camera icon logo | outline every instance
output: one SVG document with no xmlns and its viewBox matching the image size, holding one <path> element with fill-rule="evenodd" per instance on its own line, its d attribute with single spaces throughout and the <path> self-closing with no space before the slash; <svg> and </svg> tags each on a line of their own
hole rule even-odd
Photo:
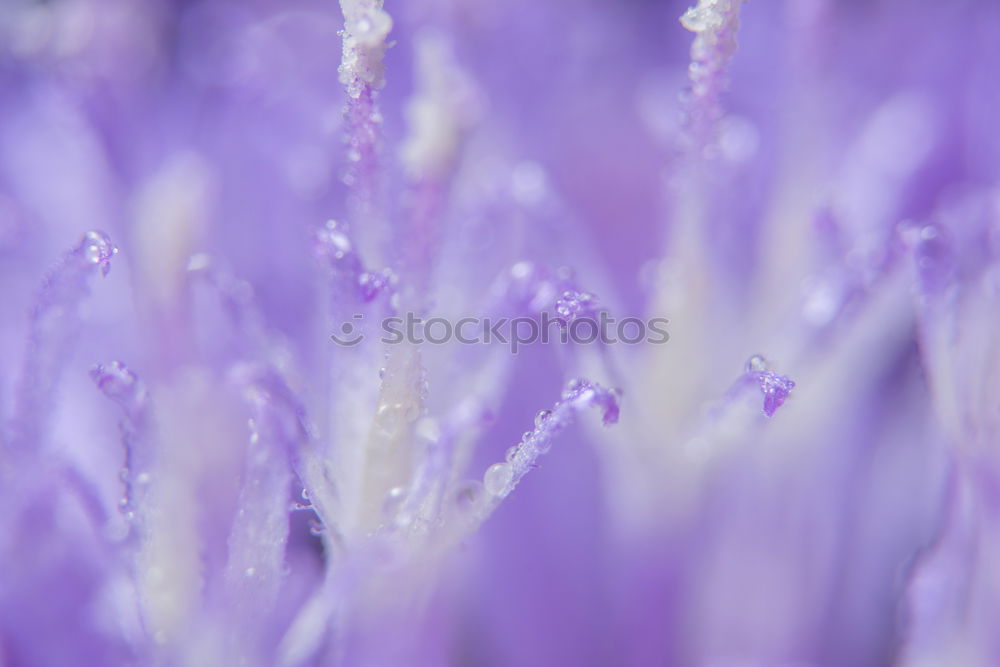
<svg viewBox="0 0 1000 667">
<path fill-rule="evenodd" d="M 341 324 L 340 329 L 340 333 L 333 333 L 330 337 L 334 342 L 341 346 L 352 347 L 363 341 L 364 336 L 354 322 L 358 322 L 363 319 L 363 315 L 359 314 L 355 314 L 352 318 L 353 321 L 346 321 Z"/>
</svg>

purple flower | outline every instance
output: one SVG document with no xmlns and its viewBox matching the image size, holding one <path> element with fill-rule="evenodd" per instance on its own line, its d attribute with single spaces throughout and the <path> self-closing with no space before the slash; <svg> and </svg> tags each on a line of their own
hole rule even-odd
<svg viewBox="0 0 1000 667">
<path fill-rule="evenodd" d="M 992 632 L 998 604 L 1000 383 L 1000 146 L 994 126 L 1000 94 L 1000 8 L 984 0 L 955 3 L 700 0 L 696 2 L 357 0 L 295 2 L 12 0 L 0 7 L 0 495 L 0 665 L 992 665 L 1000 659 Z M 386 341 L 388 321 L 513 322 L 555 329 L 548 343 Z M 563 341 L 559 334 L 606 318 L 670 321 L 667 344 Z"/>
</svg>

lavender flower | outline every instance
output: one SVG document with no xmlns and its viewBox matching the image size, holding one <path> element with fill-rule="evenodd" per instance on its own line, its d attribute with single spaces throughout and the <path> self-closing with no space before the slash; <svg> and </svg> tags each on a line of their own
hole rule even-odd
<svg viewBox="0 0 1000 667">
<path fill-rule="evenodd" d="M 0 7 L 0 415 L 0 665 L 995 665 L 998 511 L 1000 204 L 995 124 L 1000 10 L 985 0 L 962 3 L 686 2 L 422 2 L 168 3 L 13 0 Z M 404 313 L 443 318 L 517 318 L 566 330 L 605 315 L 670 319 L 667 345 L 563 342 L 524 345 L 383 343 L 379 325 Z"/>
</svg>

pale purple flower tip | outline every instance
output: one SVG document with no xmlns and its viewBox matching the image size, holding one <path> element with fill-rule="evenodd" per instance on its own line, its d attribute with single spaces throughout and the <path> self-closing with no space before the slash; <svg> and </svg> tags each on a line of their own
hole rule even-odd
<svg viewBox="0 0 1000 667">
<path fill-rule="evenodd" d="M 563 291 L 555 304 L 554 309 L 558 317 L 565 323 L 570 323 L 577 319 L 593 316 L 597 311 L 597 298 L 589 292 L 583 292 L 571 289 Z"/>
<path fill-rule="evenodd" d="M 786 376 L 776 374 L 770 371 L 765 371 L 758 374 L 757 378 L 760 386 L 761 391 L 764 395 L 763 412 L 769 417 L 773 416 L 776 410 L 784 403 L 795 383 Z"/>
<path fill-rule="evenodd" d="M 536 414 L 533 428 L 524 433 L 520 442 L 508 449 L 505 462 L 493 464 L 484 474 L 483 485 L 488 496 L 494 500 L 486 505 L 488 513 L 503 498 L 510 494 L 525 474 L 535 466 L 539 457 L 551 449 L 553 439 L 574 421 L 577 412 L 590 407 L 595 407 L 601 411 L 603 424 L 607 426 L 617 423 L 620 411 L 618 398 L 619 392 L 581 378 L 568 381 L 559 399 L 550 410 L 543 410 Z"/>
<path fill-rule="evenodd" d="M 752 355 L 746 363 L 746 377 L 757 384 L 764 397 L 762 411 L 767 416 L 771 418 L 784 403 L 796 383 L 786 376 L 778 374 L 768 369 L 768 363 L 762 355 Z"/>
<path fill-rule="evenodd" d="M 581 666 L 1000 666 L 1000 234 L 1000 3 L 800 0 L 314 0 L 238 2 L 231 0 L 0 0 L 0 667 L 130 666 L 343 667 Z"/>
<path fill-rule="evenodd" d="M 562 401 L 568 403 L 576 405 L 592 405 L 599 408 L 602 414 L 602 422 L 607 426 L 617 423 L 619 418 L 620 410 L 619 399 L 620 391 L 613 389 L 608 389 L 584 379 L 573 379 L 568 382 L 562 394 Z"/>
</svg>

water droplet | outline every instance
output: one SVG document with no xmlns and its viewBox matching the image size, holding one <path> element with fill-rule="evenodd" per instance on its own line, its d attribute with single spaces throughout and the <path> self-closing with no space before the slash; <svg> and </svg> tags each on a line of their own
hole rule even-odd
<svg viewBox="0 0 1000 667">
<path fill-rule="evenodd" d="M 683 27 L 692 32 L 699 33 L 714 27 L 721 25 L 722 18 L 718 11 L 714 9 L 711 3 L 704 3 L 700 2 L 698 6 L 691 7 L 681 16 L 680 21 Z"/>
<path fill-rule="evenodd" d="M 506 455 L 505 457 L 507 462 L 513 462 L 517 455 L 519 451 L 519 446 L 512 446 L 506 451 Z"/>
<path fill-rule="evenodd" d="M 767 370 L 768 366 L 767 360 L 761 355 L 755 354 L 748 359 L 745 366 L 746 372 L 759 372 Z"/>
<path fill-rule="evenodd" d="M 543 409 L 538 412 L 535 417 L 534 422 L 535 426 L 539 428 L 542 427 L 552 414 L 550 410 Z"/>
<path fill-rule="evenodd" d="M 303 488 L 300 494 L 303 500 L 308 501 L 310 500 L 310 496 L 309 492 L 307 488 Z"/>
<path fill-rule="evenodd" d="M 560 298 L 556 301 L 555 310 L 560 317 L 570 321 L 583 317 L 593 315 L 596 307 L 596 296 L 587 292 L 580 292 L 568 290 L 563 292 Z"/>
<path fill-rule="evenodd" d="M 91 230 L 84 234 L 80 244 L 80 250 L 85 260 L 89 263 L 99 265 L 102 275 L 106 275 L 110 269 L 110 260 L 118 252 L 118 248 L 113 244 L 109 236 L 97 230 Z"/>
<path fill-rule="evenodd" d="M 406 496 L 406 488 L 399 486 L 391 488 L 386 494 L 383 501 L 382 510 L 383 517 L 387 520 L 392 519 L 398 512 L 401 507 Z"/>
<path fill-rule="evenodd" d="M 252 567 L 248 567 L 245 571 L 245 574 L 247 578 L 252 577 L 256 574 L 256 570 Z"/>
<path fill-rule="evenodd" d="M 509 486 L 513 478 L 513 470 L 509 464 L 505 463 L 496 463 L 489 468 L 485 473 L 483 483 L 485 491 L 493 496 L 505 496 L 509 491 Z"/>
<path fill-rule="evenodd" d="M 392 19 L 388 13 L 377 8 L 368 8 L 362 14 L 347 23 L 346 27 L 349 37 L 367 46 L 377 46 L 386 36 L 392 28 Z"/>
<path fill-rule="evenodd" d="M 381 434 L 386 437 L 393 438 L 398 436 L 404 427 L 403 416 L 404 418 L 404 404 L 396 403 L 389 404 L 383 403 L 377 407 L 375 415 L 375 426 Z"/>
<path fill-rule="evenodd" d="M 336 259 L 341 259 L 352 251 L 352 245 L 350 240 L 346 234 L 342 231 L 339 224 L 334 220 L 329 220 L 324 227 L 316 232 L 316 238 L 319 254 L 325 256 L 331 256 Z"/>
<path fill-rule="evenodd" d="M 570 380 L 566 385 L 562 393 L 563 400 L 571 400 L 577 398 L 583 390 L 589 387 L 589 383 L 585 380 L 578 378 Z"/>
</svg>

